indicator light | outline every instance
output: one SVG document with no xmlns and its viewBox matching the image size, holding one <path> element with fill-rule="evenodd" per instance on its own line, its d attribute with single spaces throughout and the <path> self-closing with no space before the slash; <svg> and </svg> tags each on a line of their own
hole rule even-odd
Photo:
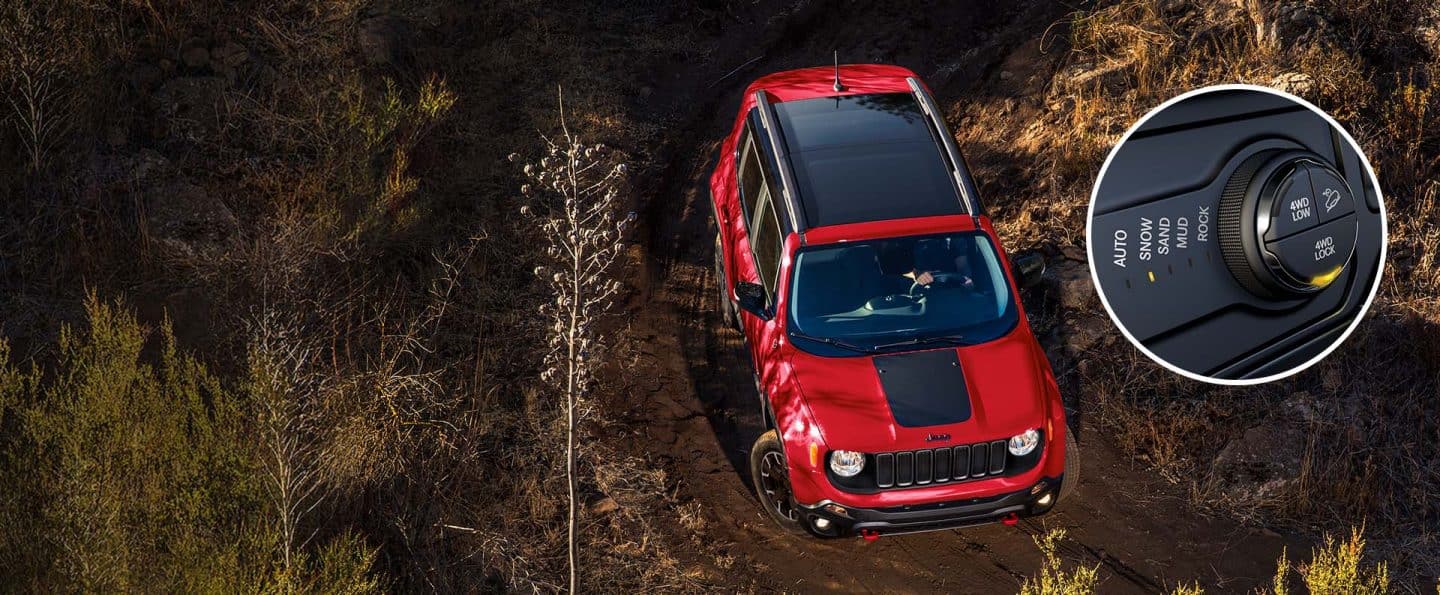
<svg viewBox="0 0 1440 595">
<path fill-rule="evenodd" d="M 1326 287 L 1334 281 L 1343 270 L 1344 266 L 1337 266 L 1331 270 L 1318 276 L 1313 277 L 1310 281 L 1311 286 L 1318 288 L 1322 288 Z"/>
</svg>

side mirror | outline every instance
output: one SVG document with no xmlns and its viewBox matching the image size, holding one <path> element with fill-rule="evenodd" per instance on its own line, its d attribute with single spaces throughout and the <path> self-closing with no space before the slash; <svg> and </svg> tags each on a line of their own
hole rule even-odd
<svg viewBox="0 0 1440 595">
<path fill-rule="evenodd" d="M 769 320 L 773 314 L 769 311 L 768 298 L 767 292 L 761 285 L 744 281 L 735 283 L 735 291 L 737 295 L 740 308 L 765 320 Z"/>
<path fill-rule="evenodd" d="M 1015 257 L 1012 262 L 1012 266 L 1018 277 L 1019 284 L 1023 287 L 1031 287 L 1037 284 L 1041 280 L 1046 267 L 1043 256 L 1035 252 L 1029 252 Z"/>
</svg>

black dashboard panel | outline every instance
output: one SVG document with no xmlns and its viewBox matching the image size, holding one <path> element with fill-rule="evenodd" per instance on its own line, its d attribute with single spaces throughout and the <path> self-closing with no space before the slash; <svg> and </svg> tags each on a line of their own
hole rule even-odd
<svg viewBox="0 0 1440 595">
<path fill-rule="evenodd" d="M 1370 177 L 1350 142 L 1322 116 L 1282 96 L 1259 91 L 1229 90 L 1191 96 L 1156 113 L 1117 148 L 1099 182 L 1090 223 L 1091 263 L 1103 296 L 1114 317 L 1135 341 L 1161 360 L 1197 376 L 1226 380 L 1253 379 L 1284 372 L 1308 361 L 1332 345 L 1364 308 L 1380 271 L 1383 236 L 1382 211 Z"/>
</svg>

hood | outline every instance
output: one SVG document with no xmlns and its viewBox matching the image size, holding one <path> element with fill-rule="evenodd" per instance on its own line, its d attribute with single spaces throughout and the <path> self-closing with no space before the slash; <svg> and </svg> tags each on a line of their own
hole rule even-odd
<svg viewBox="0 0 1440 595">
<path fill-rule="evenodd" d="M 1019 329 L 1002 338 L 975 346 L 860 357 L 822 357 L 796 350 L 790 366 L 807 404 L 829 448 L 881 452 L 967 444 L 1009 437 L 1026 429 L 1044 426 L 1047 379 L 1034 351 L 1038 347 L 1028 334 Z"/>
</svg>

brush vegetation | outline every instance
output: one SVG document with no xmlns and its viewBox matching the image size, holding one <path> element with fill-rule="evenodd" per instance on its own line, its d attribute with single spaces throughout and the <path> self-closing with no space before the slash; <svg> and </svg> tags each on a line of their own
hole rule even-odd
<svg viewBox="0 0 1440 595">
<path fill-rule="evenodd" d="M 547 154 L 536 133 L 559 134 L 553 83 L 565 82 L 570 132 L 603 142 L 644 176 L 623 197 L 653 194 L 677 120 L 656 88 L 680 66 L 711 59 L 702 36 L 748 18 L 742 10 L 649 3 L 544 5 L 523 0 L 484 3 L 333 0 L 97 2 L 0 0 L 0 359 L 0 591 L 561 591 L 567 570 L 566 410 L 544 383 L 551 290 L 533 267 L 545 257 L 535 221 L 520 216 L 522 175 L 504 156 Z M 957 105 L 951 120 L 976 164 L 1008 247 L 1061 253 L 1083 245 L 1084 209 L 1094 173 L 1109 147 L 1140 113 L 1181 91 L 1212 82 L 1310 81 L 1296 92 L 1326 108 L 1353 132 L 1376 165 L 1391 214 L 1390 258 L 1382 290 L 1366 321 L 1339 352 L 1300 376 L 1266 387 L 1224 390 L 1178 381 L 1121 343 L 1098 346 L 1057 367 L 1064 391 L 1137 455 L 1207 506 L 1239 518 L 1340 534 L 1342 519 L 1368 518 L 1368 539 L 1395 582 L 1437 565 L 1440 479 L 1440 402 L 1440 221 L 1440 133 L 1433 5 L 1417 1 L 1324 0 L 1306 4 L 1325 19 L 1324 34 L 1299 44 L 1269 3 L 1115 1 L 1086 6 L 1036 41 L 1052 62 L 1036 106 L 981 94 Z M 594 592 L 746 589 L 760 573 L 710 532 L 720 512 L 681 499 L 682 483 L 636 441 L 636 394 L 622 394 L 618 362 L 599 361 L 575 431 L 579 585 Z M 1303 472 L 1259 499 L 1229 489 L 1207 460 L 1255 423 L 1279 423 L 1278 408 L 1295 392 L 1319 397 L 1307 425 Z M 629 249 L 606 276 L 621 304 L 648 295 L 647 255 Z M 1045 333 L 1103 316 L 1097 302 L 1064 306 L 1052 299 L 1030 309 Z M 644 350 L 621 321 L 591 329 L 626 354 Z M 1095 585 L 1091 569 L 1057 569 L 1031 585 Z"/>
<path fill-rule="evenodd" d="M 1037 101 L 977 98 L 960 110 L 959 140 L 975 154 L 985 195 L 1007 197 L 995 206 L 997 226 L 1014 249 L 1037 248 L 1064 260 L 1083 255 L 1086 208 L 1099 163 L 1140 116 L 1180 93 L 1211 84 L 1249 83 L 1282 88 L 1319 105 L 1348 129 L 1375 168 L 1389 217 L 1388 259 L 1379 291 L 1365 318 L 1339 350 L 1299 375 L 1261 386 L 1226 389 L 1181 379 L 1148 360 L 1114 331 L 1092 290 L 1072 284 L 1068 295 L 1042 297 L 1031 309 L 1038 331 L 1063 338 L 1089 333 L 1087 341 L 1073 341 L 1059 370 L 1063 393 L 1078 396 L 1072 406 L 1116 436 L 1116 443 L 1190 494 L 1194 503 L 1251 522 L 1291 528 L 1318 538 L 1323 531 L 1346 533 L 1350 523 L 1366 522 L 1374 554 L 1401 562 L 1390 570 L 1409 580 L 1440 574 L 1440 442 L 1432 439 L 1440 427 L 1440 249 L 1440 14 L 1431 2 L 1327 0 L 1302 3 L 1117 0 L 1078 10 L 1038 42 Z M 1215 460 L 1248 433 L 1278 437 L 1298 451 L 1282 473 L 1250 481 Z"/>
</svg>

